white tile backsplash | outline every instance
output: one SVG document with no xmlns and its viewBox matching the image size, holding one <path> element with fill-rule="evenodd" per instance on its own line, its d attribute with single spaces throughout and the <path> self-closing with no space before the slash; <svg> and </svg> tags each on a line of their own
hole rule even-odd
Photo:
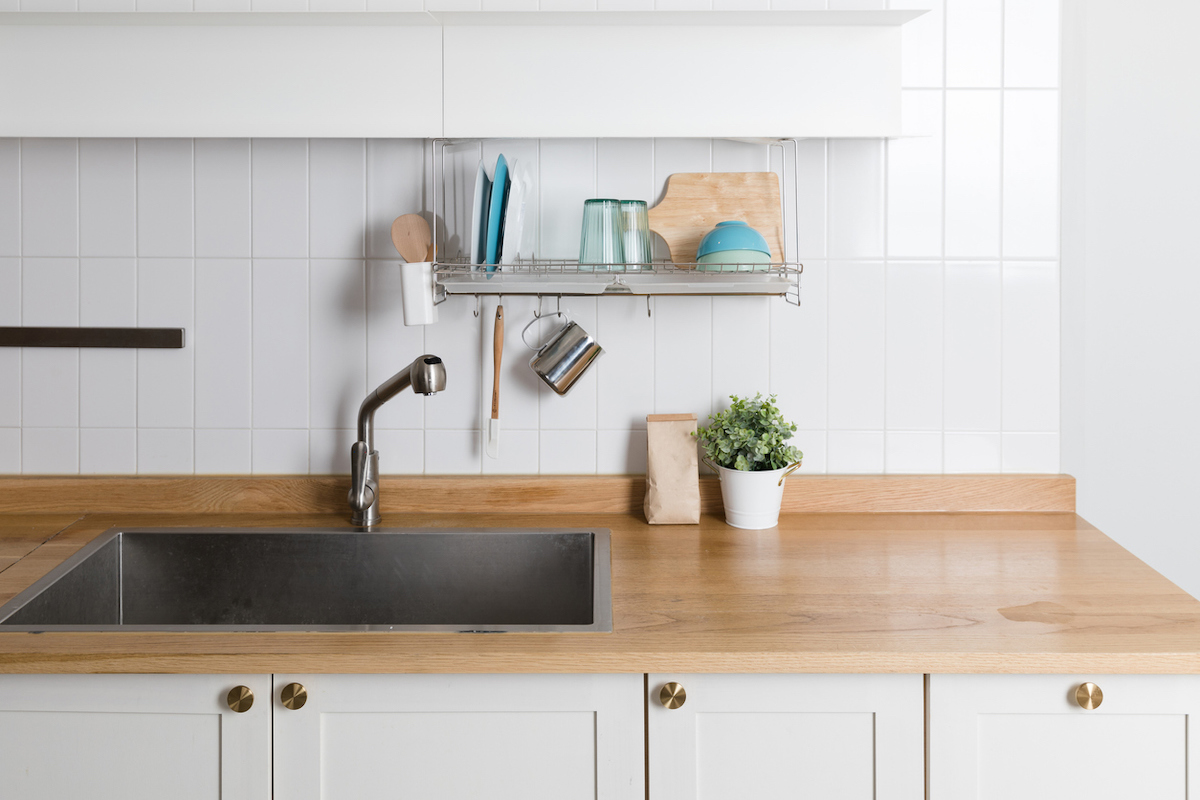
<svg viewBox="0 0 1200 800">
<path fill-rule="evenodd" d="M 143 140 L 0 139 L 0 324 L 139 324 L 187 328 L 185 350 L 139 351 L 0 350 L 0 473 L 346 473 L 356 409 L 366 392 L 425 352 L 447 360 L 448 389 L 430 399 L 403 392 L 376 414 L 376 441 L 384 473 L 634 473 L 644 470 L 646 413 L 691 411 L 703 420 L 732 393 L 773 392 L 797 431 L 806 474 L 1039 471 L 1058 470 L 1058 4 L 1032 0 L 891 0 L 886 7 L 932 9 L 902 29 L 905 138 L 893 140 L 804 140 L 798 146 L 796 197 L 784 194 L 790 248 L 805 263 L 799 310 L 778 299 L 681 297 L 641 298 L 565 299 L 607 352 L 567 399 L 540 388 L 519 333 L 537 305 L 533 297 L 505 297 L 506 339 L 501 381 L 501 458 L 487 458 L 481 437 L 490 409 L 494 299 L 453 298 L 439 307 L 439 324 L 405 327 L 390 223 L 401 213 L 422 213 L 433 221 L 432 144 L 416 140 L 199 139 Z M 490 168 L 499 152 L 531 166 L 540 255 L 576 256 L 582 200 L 593 195 L 659 201 L 671 173 L 715 170 L 785 170 L 778 150 L 739 142 L 679 139 L 499 140 L 446 152 L 463 174 L 449 205 L 456 216 L 468 203 L 480 152 Z M 422 0 L 177 0 L 197 10 L 422 10 Z M 881 0 L 671 0 L 707 8 L 885 7 Z M 444 0 L 437 8 L 549 10 L 544 0 Z M 654 0 L 567 0 L 570 8 L 654 9 Z M 79 0 L 79 10 L 133 10 L 137 0 Z M 76 8 L 76 0 L 24 0 L 23 9 Z M 438 230 L 454 251 L 460 234 Z"/>
</svg>

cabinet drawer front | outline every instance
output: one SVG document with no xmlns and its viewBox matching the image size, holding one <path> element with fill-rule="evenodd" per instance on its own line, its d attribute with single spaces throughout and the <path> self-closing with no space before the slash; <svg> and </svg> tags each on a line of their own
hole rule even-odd
<svg viewBox="0 0 1200 800">
<path fill-rule="evenodd" d="M 1057 800 L 1064 797 L 1085 797 L 1096 800 L 1136 797 L 1158 800 L 1184 800 L 1188 795 L 1188 773 L 1195 744 L 1188 742 L 1189 715 L 1200 710 L 1200 676 L 1131 675 L 932 675 L 929 683 L 930 800 Z M 1076 699 L 1077 688 L 1088 681 L 1098 686 L 1104 696 L 1097 707 L 1085 710 Z"/>
<path fill-rule="evenodd" d="M 270 675 L 6 675 L 0 681 L 0 796 L 17 800 L 84 797 L 106 800 L 267 800 L 271 797 L 270 744 L 271 730 Z M 227 706 L 228 691 L 241 684 L 255 693 L 250 709 L 238 714 Z"/>
<path fill-rule="evenodd" d="M 923 688 L 921 675 L 675 675 L 649 675 L 648 692 L 650 795 L 655 800 L 718 800 L 747 797 L 763 800 L 802 797 L 843 798 L 850 800 L 919 800 L 923 795 Z M 680 684 L 687 697 L 679 708 L 665 708 L 659 693 L 668 682 Z"/>
<path fill-rule="evenodd" d="M 532 800 L 640 800 L 644 795 L 644 730 L 640 675 L 280 675 L 275 678 L 275 789 L 278 800 L 417 797 L 432 800 L 480 797 Z M 282 690 L 291 683 L 302 683 L 308 695 L 303 709 L 287 710 L 279 701 Z"/>
</svg>

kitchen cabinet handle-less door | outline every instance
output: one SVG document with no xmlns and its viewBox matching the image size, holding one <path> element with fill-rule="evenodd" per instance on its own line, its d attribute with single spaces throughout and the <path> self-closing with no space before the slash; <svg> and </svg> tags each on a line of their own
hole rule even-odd
<svg viewBox="0 0 1200 800">
<path fill-rule="evenodd" d="M 490 800 L 642 800 L 644 796 L 644 722 L 641 675 L 276 675 L 272 702 L 275 720 L 275 799 L 280 800 L 390 800 L 398 797 L 440 800 L 483 798 Z M 299 708 L 287 709 L 280 697 L 297 698 L 301 686 L 306 698 Z"/>
<path fill-rule="evenodd" d="M 749 675 L 668 674 L 648 676 L 648 697 L 650 800 L 778 800 L 810 797 L 825 800 L 921 800 L 924 796 L 923 675 Z"/>
<path fill-rule="evenodd" d="M 1199 737 L 1188 735 L 1190 717 L 1200 712 L 1200 676 L 1144 675 L 931 675 L 929 684 L 930 800 L 1061 800 L 1066 797 L 1093 800 L 1180 800 L 1195 796 L 1188 786 Z"/>
<path fill-rule="evenodd" d="M 0 677 L 0 798 L 19 800 L 268 800 L 271 796 L 271 740 L 270 675 L 6 675 Z M 245 692 L 237 691 L 232 699 L 241 712 L 230 707 L 230 692 L 240 685 L 255 696 L 248 706 Z"/>
</svg>

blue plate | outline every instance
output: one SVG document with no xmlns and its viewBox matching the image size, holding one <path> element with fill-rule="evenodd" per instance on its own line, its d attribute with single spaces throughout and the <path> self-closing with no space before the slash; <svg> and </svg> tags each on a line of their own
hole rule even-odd
<svg viewBox="0 0 1200 800">
<path fill-rule="evenodd" d="M 499 261 L 500 253 L 500 244 L 503 240 L 503 229 L 504 213 L 508 198 L 510 187 L 507 161 L 501 153 L 498 158 L 494 173 L 487 232 L 486 260 L 487 272 L 494 272 Z"/>
</svg>

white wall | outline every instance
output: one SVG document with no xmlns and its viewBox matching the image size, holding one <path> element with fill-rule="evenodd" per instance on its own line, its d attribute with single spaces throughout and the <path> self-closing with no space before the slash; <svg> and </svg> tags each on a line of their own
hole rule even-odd
<svg viewBox="0 0 1200 800">
<path fill-rule="evenodd" d="M 1192 594 L 1200 597 L 1200 539 L 1193 493 L 1200 481 L 1200 376 L 1196 354 L 1200 341 L 1200 244 L 1194 234 L 1200 215 L 1200 59 L 1195 33 L 1200 29 L 1200 6 L 1189 0 L 1154 0 L 1133 4 L 1111 0 L 1070 0 L 1064 5 L 1068 34 L 1064 51 L 1064 354 L 1063 461 L 1065 470 L 1078 476 L 1079 513 Z"/>
<path fill-rule="evenodd" d="M 903 104 L 909 139 L 802 142 L 799 253 L 805 265 L 800 309 L 766 298 L 661 298 L 648 319 L 644 302 L 616 297 L 566 302 L 609 352 L 566 400 L 538 387 L 516 336 L 534 308 L 532 299 L 508 298 L 500 462 L 481 454 L 482 363 L 490 360 L 491 302 L 477 321 L 469 297 L 450 300 L 435 327 L 406 328 L 400 324 L 398 277 L 387 228 L 394 216 L 428 207 L 425 144 L 403 140 L 0 140 L 0 324 L 128 324 L 185 326 L 189 345 L 182 351 L 0 350 L 0 471 L 32 473 L 344 473 L 355 407 L 369 388 L 423 351 L 446 358 L 450 388 L 434 398 L 400 397 L 378 416 L 384 472 L 622 473 L 644 470 L 644 414 L 688 410 L 705 417 L 731 393 L 778 392 L 785 412 L 798 423 L 808 472 L 1058 472 L 1059 464 L 1058 7 L 1047 0 L 951 0 L 913 3 L 935 9 L 906 28 Z M 657 199 L 669 174 L 682 171 L 765 169 L 770 164 L 764 147 L 708 140 L 584 140 L 489 144 L 537 166 L 542 256 L 575 255 L 582 199 L 598 195 Z"/>
</svg>

